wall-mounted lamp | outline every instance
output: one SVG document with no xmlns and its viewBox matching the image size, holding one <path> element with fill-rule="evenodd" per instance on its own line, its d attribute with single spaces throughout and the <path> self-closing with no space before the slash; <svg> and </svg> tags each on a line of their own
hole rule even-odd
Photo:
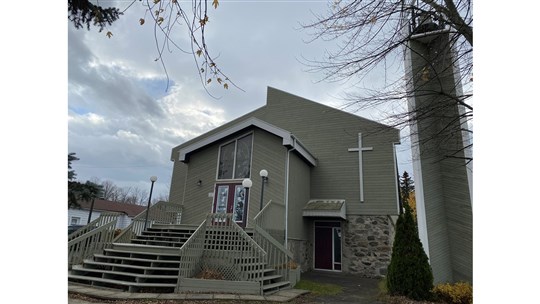
<svg viewBox="0 0 540 304">
<path fill-rule="evenodd" d="M 261 211 L 263 207 L 263 203 L 264 187 L 265 183 L 267 183 L 268 179 L 268 171 L 264 169 L 260 171 L 259 174 L 261 176 L 262 180 L 261 193 L 260 205 L 260 209 Z"/>
<path fill-rule="evenodd" d="M 202 185 L 202 181 L 200 180 L 197 181 L 197 186 L 201 186 Z"/>
</svg>

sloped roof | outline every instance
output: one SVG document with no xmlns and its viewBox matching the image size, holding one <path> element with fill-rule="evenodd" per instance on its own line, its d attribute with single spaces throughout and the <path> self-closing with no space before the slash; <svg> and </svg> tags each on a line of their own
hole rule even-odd
<svg viewBox="0 0 540 304">
<path fill-rule="evenodd" d="M 192 141 L 188 144 L 180 145 L 179 156 L 179 161 L 187 161 L 186 156 L 190 153 L 224 138 L 234 133 L 249 127 L 254 126 L 280 137 L 284 146 L 294 147 L 297 153 L 313 166 L 316 166 L 317 162 L 316 159 L 292 133 L 288 131 L 275 126 L 255 117 L 249 117 L 249 118 L 236 123 L 228 128 L 210 136 L 206 137 L 199 137 L 197 141 Z"/>
<path fill-rule="evenodd" d="M 144 206 L 117 202 L 99 199 L 95 199 L 94 206 L 93 210 L 100 211 L 117 212 L 124 213 L 130 217 L 134 217 L 144 211 L 147 208 Z M 84 201 L 79 203 L 81 209 L 89 210 L 91 205 L 91 201 Z"/>
<path fill-rule="evenodd" d="M 303 209 L 303 217 L 338 217 L 346 219 L 345 212 L 345 200 L 341 199 L 325 199 L 327 200 L 320 199 L 317 199 L 308 201 L 308 202 Z"/>
</svg>

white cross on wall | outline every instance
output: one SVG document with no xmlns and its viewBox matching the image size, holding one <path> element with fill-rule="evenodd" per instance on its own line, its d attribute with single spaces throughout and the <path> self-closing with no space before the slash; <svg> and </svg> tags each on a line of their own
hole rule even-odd
<svg viewBox="0 0 540 304">
<path fill-rule="evenodd" d="M 362 152 L 365 151 L 369 151 L 373 150 L 373 147 L 362 147 L 362 138 L 361 133 L 358 133 L 358 148 L 349 148 L 348 151 L 351 152 L 359 152 L 359 168 L 360 198 L 360 202 L 363 203 L 364 201 L 363 177 L 363 169 Z"/>
</svg>

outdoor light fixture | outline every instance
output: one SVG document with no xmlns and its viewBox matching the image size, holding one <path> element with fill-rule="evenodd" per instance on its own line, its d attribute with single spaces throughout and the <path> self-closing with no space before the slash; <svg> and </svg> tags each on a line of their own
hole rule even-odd
<svg viewBox="0 0 540 304">
<path fill-rule="evenodd" d="M 242 182 L 242 186 L 245 188 L 250 188 L 252 185 L 252 181 L 248 178 L 244 179 Z"/>
<path fill-rule="evenodd" d="M 144 224 L 144 230 L 146 230 L 147 226 L 148 217 L 149 213 L 149 211 L 151 200 L 153 189 L 154 183 L 157 179 L 157 177 L 155 176 L 151 176 L 150 178 L 151 184 L 151 188 L 149 197 L 148 202 L 146 213 L 145 223 Z"/>
<path fill-rule="evenodd" d="M 260 206 L 260 210 L 262 210 L 263 206 L 264 185 L 268 180 L 268 171 L 264 169 L 260 171 L 259 174 L 261 176 L 262 180 L 261 193 Z"/>
<path fill-rule="evenodd" d="M 197 186 L 201 186 L 202 185 L 202 181 L 200 180 L 197 181 Z"/>
</svg>

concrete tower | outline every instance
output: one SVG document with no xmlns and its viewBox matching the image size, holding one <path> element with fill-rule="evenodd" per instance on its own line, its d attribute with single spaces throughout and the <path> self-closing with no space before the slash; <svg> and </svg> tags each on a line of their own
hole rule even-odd
<svg viewBox="0 0 540 304">
<path fill-rule="evenodd" d="M 425 250 L 430 260 L 435 283 L 464 280 L 472 283 L 472 161 L 471 152 L 468 147 L 471 142 L 464 116 L 465 110 L 460 102 L 463 94 L 456 60 L 452 45 L 453 36 L 448 29 L 434 22 L 429 15 L 423 15 L 410 17 L 408 30 L 411 37 L 405 48 L 405 68 L 406 72 L 409 110 L 413 116 L 411 120 L 411 136 L 419 234 Z"/>
</svg>

